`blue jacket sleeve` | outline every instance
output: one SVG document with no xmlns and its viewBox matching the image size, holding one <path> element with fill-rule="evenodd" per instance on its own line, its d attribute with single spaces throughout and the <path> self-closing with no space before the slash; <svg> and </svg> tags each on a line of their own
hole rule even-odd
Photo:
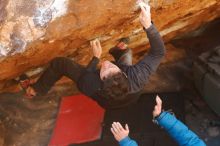
<svg viewBox="0 0 220 146">
<path fill-rule="evenodd" d="M 122 146 L 138 146 L 138 143 L 137 145 L 136 141 L 133 140 L 128 137 L 127 137 L 123 139 L 119 142 L 119 145 Z"/>
<path fill-rule="evenodd" d="M 181 146 L 206 146 L 206 145 L 195 133 L 188 129 L 189 128 L 180 121 L 175 118 L 176 117 L 172 115 L 168 112 L 162 112 L 158 118 L 156 118 L 157 123 L 166 130 L 173 139 Z"/>
</svg>

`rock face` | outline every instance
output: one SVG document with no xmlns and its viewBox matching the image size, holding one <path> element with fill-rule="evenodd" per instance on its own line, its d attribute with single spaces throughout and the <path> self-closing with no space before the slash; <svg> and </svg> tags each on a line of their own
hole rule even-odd
<svg viewBox="0 0 220 146">
<path fill-rule="evenodd" d="M 122 37 L 127 36 L 131 37 L 131 42 L 130 46 L 133 50 L 136 59 L 141 56 L 146 48 L 141 46 L 148 44 L 147 40 L 138 19 L 139 11 L 135 0 L 122 0 L 118 1 L 108 0 L 28 0 L 0 0 L 0 85 L 0 91 L 11 85 L 10 80 L 29 70 L 46 65 L 52 58 L 59 56 L 65 56 L 74 57 L 80 63 L 87 64 L 92 55 L 89 46 L 89 41 L 95 38 L 100 38 L 103 48 L 103 59 L 110 58 L 108 51 L 110 47 L 114 46 L 117 40 Z M 152 19 L 166 42 L 170 41 L 173 38 L 193 30 L 205 23 L 209 22 L 220 16 L 220 0 L 151 0 L 150 3 L 152 10 Z M 168 57 L 165 59 L 168 61 L 173 59 Z M 174 56 L 173 60 L 177 59 Z"/>
</svg>

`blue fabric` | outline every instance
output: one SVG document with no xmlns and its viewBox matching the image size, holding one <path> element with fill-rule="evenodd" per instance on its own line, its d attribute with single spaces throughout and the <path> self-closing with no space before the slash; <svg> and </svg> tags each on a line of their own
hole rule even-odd
<svg viewBox="0 0 220 146">
<path fill-rule="evenodd" d="M 133 139 L 132 141 L 129 137 L 125 137 L 127 138 L 122 139 L 119 143 L 120 146 L 138 146 L 138 145 Z"/>
<path fill-rule="evenodd" d="M 177 120 L 175 116 L 172 115 L 168 112 L 162 112 L 158 118 L 156 120 L 160 126 L 164 128 L 175 141 L 181 146 L 206 146 L 206 145 L 195 133 L 188 129 L 188 127 L 184 125 L 181 121 Z"/>
<path fill-rule="evenodd" d="M 157 123 L 166 130 L 173 139 L 181 146 L 206 146 L 206 145 L 195 133 L 188 129 L 188 127 L 184 125 L 181 121 L 177 120 L 175 116 L 172 115 L 168 112 L 162 112 L 158 118 L 156 118 Z M 125 138 L 119 142 L 120 146 L 138 146 L 136 142 L 128 137 Z"/>
</svg>

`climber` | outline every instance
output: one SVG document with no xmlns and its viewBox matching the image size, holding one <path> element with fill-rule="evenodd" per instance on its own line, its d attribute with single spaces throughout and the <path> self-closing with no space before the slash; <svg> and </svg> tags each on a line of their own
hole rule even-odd
<svg viewBox="0 0 220 146">
<path fill-rule="evenodd" d="M 141 7 L 140 21 L 148 37 L 151 47 L 149 53 L 144 56 L 138 63 L 132 65 L 132 54 L 131 50 L 127 47 L 129 39 L 127 38 L 120 39 L 118 44 L 114 47 L 109 50 L 109 53 L 113 56 L 115 60 L 113 63 L 109 61 L 105 61 L 101 63 L 101 68 L 99 69 L 96 68 L 102 53 L 102 48 L 98 39 L 90 42 L 91 47 L 94 55 L 92 59 L 86 67 L 83 66 L 67 58 L 62 57 L 56 58 L 50 62 L 50 65 L 42 75 L 36 83 L 29 85 L 25 88 L 27 96 L 32 97 L 38 95 L 46 94 L 54 84 L 58 80 L 63 76 L 65 76 L 71 79 L 76 82 L 78 89 L 84 94 L 90 97 L 99 103 L 102 107 L 107 108 L 116 108 L 123 107 L 135 102 L 138 99 L 140 91 L 141 91 L 148 81 L 149 76 L 156 70 L 161 61 L 165 54 L 165 47 L 161 37 L 159 33 L 154 25 L 151 21 L 150 5 L 143 4 L 139 6 Z"/>
<path fill-rule="evenodd" d="M 181 146 L 206 146 L 206 145 L 195 133 L 190 130 L 180 121 L 176 119 L 174 115 L 168 112 L 164 111 L 162 111 L 162 101 L 158 95 L 156 98 L 156 104 L 153 111 L 153 121 L 167 131 L 172 138 Z M 127 124 L 126 123 L 125 128 L 118 122 L 113 122 L 111 130 L 115 138 L 119 143 L 120 146 L 138 146 L 138 144 L 133 140 L 129 138 L 129 128 Z"/>
</svg>

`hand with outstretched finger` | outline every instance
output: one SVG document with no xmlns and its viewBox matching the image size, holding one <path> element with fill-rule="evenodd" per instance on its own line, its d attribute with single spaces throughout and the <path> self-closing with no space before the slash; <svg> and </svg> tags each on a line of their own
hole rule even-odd
<svg viewBox="0 0 220 146">
<path fill-rule="evenodd" d="M 111 131 L 113 134 L 116 140 L 119 142 L 125 138 L 129 135 L 129 128 L 127 124 L 126 124 L 124 129 L 121 124 L 118 122 L 113 122 L 112 126 Z"/>
<path fill-rule="evenodd" d="M 152 113 L 154 118 L 160 115 L 162 110 L 162 101 L 158 95 L 156 97 L 156 104 L 154 108 L 153 113 Z"/>
<path fill-rule="evenodd" d="M 102 53 L 102 48 L 99 40 L 98 39 L 94 39 L 96 40 L 90 41 L 90 45 L 93 52 L 93 55 L 98 58 L 100 58 Z"/>
<path fill-rule="evenodd" d="M 141 10 L 141 12 L 139 18 L 141 23 L 145 29 L 147 29 L 152 25 L 151 21 L 151 17 L 150 6 L 147 4 L 141 1 L 137 4 L 140 6 Z"/>
</svg>

